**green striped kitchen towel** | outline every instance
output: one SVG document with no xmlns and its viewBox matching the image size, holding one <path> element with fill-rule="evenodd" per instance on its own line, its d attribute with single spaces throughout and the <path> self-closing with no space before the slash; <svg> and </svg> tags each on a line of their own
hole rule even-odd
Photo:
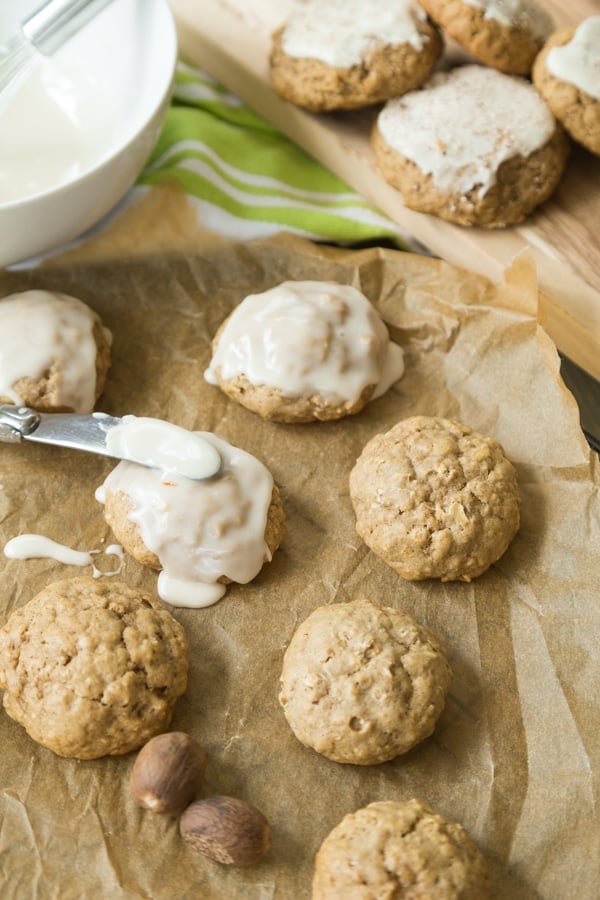
<svg viewBox="0 0 600 900">
<path fill-rule="evenodd" d="M 137 185 L 152 185 L 167 177 L 176 180 L 184 189 L 196 207 L 200 223 L 210 230 L 239 239 L 261 238 L 285 230 L 316 240 L 351 243 L 388 238 L 398 246 L 405 246 L 397 226 L 353 191 L 342 181 L 282 134 L 206 73 L 181 61 L 177 71 L 173 97 L 160 137 L 148 163 L 138 180 Z"/>
</svg>

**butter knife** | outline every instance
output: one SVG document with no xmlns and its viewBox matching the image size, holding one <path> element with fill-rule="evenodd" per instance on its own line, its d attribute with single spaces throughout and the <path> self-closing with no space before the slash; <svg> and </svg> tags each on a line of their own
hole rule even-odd
<svg viewBox="0 0 600 900">
<path fill-rule="evenodd" d="M 216 447 L 207 438 L 162 420 L 128 415 L 121 418 L 98 412 L 87 414 L 65 413 L 40 413 L 26 406 L 0 405 L 0 442 L 17 443 L 25 440 L 90 452 L 120 460 L 135 462 L 151 468 L 160 468 L 196 480 L 209 478 L 217 474 L 221 466 L 221 457 Z"/>
</svg>

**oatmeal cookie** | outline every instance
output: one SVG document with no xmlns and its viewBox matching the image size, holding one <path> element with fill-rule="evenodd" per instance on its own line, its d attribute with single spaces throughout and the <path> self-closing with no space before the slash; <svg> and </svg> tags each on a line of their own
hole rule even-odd
<svg viewBox="0 0 600 900">
<path fill-rule="evenodd" d="M 584 20 L 580 25 L 559 30 L 551 36 L 534 63 L 533 78 L 535 86 L 547 102 L 553 113 L 573 139 L 596 155 L 600 155 L 600 14 Z"/>
<path fill-rule="evenodd" d="M 197 480 L 123 461 L 119 463 L 96 492 L 96 498 L 104 504 L 105 519 L 126 551 L 143 565 L 159 570 L 158 591 L 162 599 L 179 606 L 206 606 L 218 601 L 225 592 L 225 585 L 231 582 L 246 584 L 257 576 L 265 562 L 270 560 L 283 539 L 285 530 L 285 516 L 280 494 L 268 469 L 257 458 L 211 433 L 197 432 L 203 439 L 213 444 L 221 458 L 220 471 L 211 478 Z"/>
<path fill-rule="evenodd" d="M 159 557 L 147 547 L 142 538 L 139 526 L 136 522 L 136 504 L 127 493 L 120 491 L 114 492 L 106 491 L 104 505 L 104 516 L 118 541 L 129 554 L 141 564 L 159 571 L 162 567 Z M 282 542 L 285 530 L 285 512 L 278 487 L 274 483 L 264 532 L 265 554 L 262 561 L 267 561 L 275 552 Z M 218 579 L 224 583 L 228 583 L 233 580 L 222 574 Z"/>
<path fill-rule="evenodd" d="M 67 412 L 90 413 L 104 388 L 107 374 L 110 366 L 112 335 L 94 311 L 81 301 L 68 295 L 40 290 L 31 290 L 8 296 L 0 300 L 0 403 L 12 403 L 28 406 L 43 412 Z"/>
<path fill-rule="evenodd" d="M 350 475 L 350 495 L 356 515 L 356 530 L 369 548 L 407 580 L 438 578 L 444 581 L 469 581 L 483 573 L 502 556 L 519 528 L 520 520 L 520 500 L 516 472 L 499 443 L 456 421 L 438 417 L 415 416 L 401 421 L 386 433 L 375 435 L 364 448 Z"/>
<path fill-rule="evenodd" d="M 487 65 L 508 74 L 529 75 L 535 57 L 554 28 L 553 19 L 536 0 L 420 0 L 421 4 L 434 21 L 475 57 Z"/>
<path fill-rule="evenodd" d="M 445 653 L 435 636 L 406 613 L 390 607 L 380 607 L 368 600 L 351 601 L 317 608 L 295 632 L 284 656 L 279 698 L 287 720 L 299 741 L 335 762 L 362 765 L 380 764 L 406 752 L 431 734 L 444 706 L 452 675 Z"/>
<path fill-rule="evenodd" d="M 412 900 L 487 900 L 491 897 L 490 878 L 486 862 L 479 848 L 460 824 L 443 816 L 418 798 L 405 801 L 378 801 L 346 816 L 326 837 L 317 853 L 312 888 L 312 900 L 380 900 L 384 897 Z"/>
<path fill-rule="evenodd" d="M 569 152 L 569 140 L 536 89 L 524 80 L 476 65 L 469 65 L 434 75 L 420 90 L 389 101 L 378 116 L 372 135 L 372 142 L 378 166 L 384 178 L 401 192 L 406 206 L 462 225 L 501 228 L 519 223 L 552 194 L 564 172 Z"/>
<path fill-rule="evenodd" d="M 309 0 L 295 8 L 286 23 L 273 34 L 270 64 L 273 85 L 280 96 L 298 106 L 314 111 L 361 108 L 414 89 L 426 80 L 442 52 L 443 42 L 439 31 L 429 20 L 421 5 L 413 0 L 397 0 L 393 4 L 380 0 L 366 4 L 356 0 Z"/>
<path fill-rule="evenodd" d="M 136 749 L 155 735 L 167 729 L 177 700 L 186 690 L 188 664 L 187 643 L 182 626 L 151 595 L 120 582 L 97 580 L 91 577 L 77 577 L 50 584 L 23 607 L 14 611 L 0 633 L 0 686 L 4 691 L 4 706 L 7 714 L 20 723 L 34 740 L 61 756 L 85 759 L 124 754 Z"/>
<path fill-rule="evenodd" d="M 387 329 L 374 306 L 356 287 L 344 284 L 314 281 L 289 281 L 263 292 L 245 297 L 220 327 L 213 341 L 212 359 L 205 373 L 206 380 L 220 387 L 229 397 L 263 418 L 278 422 L 301 423 L 332 420 L 358 413 L 370 400 L 382 395 L 404 372 L 403 350 L 390 340 Z"/>
</svg>

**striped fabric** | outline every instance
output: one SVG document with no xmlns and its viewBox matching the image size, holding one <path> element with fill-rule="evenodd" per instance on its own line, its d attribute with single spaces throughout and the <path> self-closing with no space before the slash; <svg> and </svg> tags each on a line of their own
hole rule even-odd
<svg viewBox="0 0 600 900">
<path fill-rule="evenodd" d="M 365 201 L 336 176 L 312 158 L 205 73 L 182 62 L 178 66 L 173 100 L 156 147 L 137 185 L 152 185 L 166 177 L 174 179 L 182 186 L 197 208 L 200 223 L 215 232 L 242 239 L 266 237 L 284 229 L 312 239 L 348 243 L 387 238 L 402 246 L 403 242 L 395 224 Z"/>
</svg>

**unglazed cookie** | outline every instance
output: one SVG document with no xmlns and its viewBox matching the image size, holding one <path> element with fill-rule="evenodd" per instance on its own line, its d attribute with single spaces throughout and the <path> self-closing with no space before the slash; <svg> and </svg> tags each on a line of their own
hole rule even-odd
<svg viewBox="0 0 600 900">
<path fill-rule="evenodd" d="M 406 206 L 459 224 L 498 228 L 517 224 L 551 195 L 563 174 L 569 151 L 569 141 L 547 105 L 534 87 L 523 79 L 514 77 L 477 65 L 469 65 L 434 75 L 420 90 L 389 101 L 378 116 L 373 132 L 372 141 L 378 165 L 385 179 L 401 192 Z"/>
<path fill-rule="evenodd" d="M 456 421 L 438 417 L 415 416 L 401 421 L 386 433 L 375 435 L 364 448 L 350 474 L 350 494 L 356 515 L 356 530 L 369 548 L 407 580 L 438 578 L 444 581 L 469 581 L 483 573 L 502 556 L 519 528 L 520 520 L 520 499 L 515 469 L 498 442 Z"/>
<path fill-rule="evenodd" d="M 111 332 L 102 325 L 97 314 L 81 301 L 68 295 L 40 290 L 30 290 L 0 299 L 0 403 L 14 403 L 49 412 L 66 411 L 90 413 L 103 390 L 110 363 Z"/>
<path fill-rule="evenodd" d="M 491 897 L 490 878 L 486 862 L 479 848 L 460 824 L 443 816 L 418 798 L 405 801 L 378 801 L 346 816 L 326 837 L 317 853 L 312 888 L 312 900 L 380 900 L 393 897 L 399 900 L 487 900 Z"/>
<path fill-rule="evenodd" d="M 279 698 L 287 720 L 299 741 L 335 762 L 368 765 L 383 763 L 407 751 L 430 735 L 443 709 L 452 674 L 444 651 L 433 634 L 407 614 L 391 607 L 381 607 L 368 600 L 347 602 L 317 608 L 295 632 L 284 656 Z"/>
<path fill-rule="evenodd" d="M 529 75 L 535 57 L 554 28 L 553 19 L 536 0 L 420 0 L 421 4 L 435 22 L 474 56 L 485 64 L 508 74 Z"/>
<path fill-rule="evenodd" d="M 228 396 L 264 418 L 278 422 L 299 423 L 337 419 L 360 411 L 370 399 L 380 396 L 404 373 L 402 348 L 390 341 L 387 329 L 373 305 L 359 290 L 349 285 L 315 281 L 288 281 L 261 293 L 247 296 L 224 322 L 214 338 L 212 358 L 204 378 L 219 386 Z"/>
<path fill-rule="evenodd" d="M 4 706 L 7 714 L 20 723 L 34 740 L 61 756 L 85 759 L 128 753 L 168 728 L 176 701 L 186 690 L 188 665 L 187 644 L 183 628 L 161 604 L 146 593 L 116 581 L 103 581 L 88 577 L 79 577 L 52 583 L 23 607 L 13 612 L 0 632 L 0 686 L 4 691 Z"/>
<path fill-rule="evenodd" d="M 421 5 L 413 0 L 396 0 L 391 4 L 385 0 L 372 0 L 368 5 L 358 0 L 308 0 L 296 6 L 285 24 L 273 36 L 270 58 L 271 75 L 275 89 L 286 100 L 313 111 L 360 108 L 412 90 L 426 80 L 442 52 L 443 44 L 439 31 L 429 20 Z"/>
<path fill-rule="evenodd" d="M 563 29 L 552 35 L 536 59 L 533 70 L 533 79 L 536 87 L 572 138 L 596 155 L 600 155 L 600 14 L 584 20 L 580 25 Z"/>
<path fill-rule="evenodd" d="M 126 551 L 142 564 L 159 570 L 158 591 L 161 598 L 176 606 L 207 606 L 222 598 L 228 582 L 247 583 L 254 578 L 280 545 L 285 532 L 285 516 L 279 492 L 268 469 L 255 457 L 210 433 L 198 432 L 200 436 L 217 448 L 222 460 L 220 472 L 210 479 L 197 480 L 123 461 L 107 477 L 96 493 L 96 498 L 104 504 L 105 519 Z"/>
</svg>

